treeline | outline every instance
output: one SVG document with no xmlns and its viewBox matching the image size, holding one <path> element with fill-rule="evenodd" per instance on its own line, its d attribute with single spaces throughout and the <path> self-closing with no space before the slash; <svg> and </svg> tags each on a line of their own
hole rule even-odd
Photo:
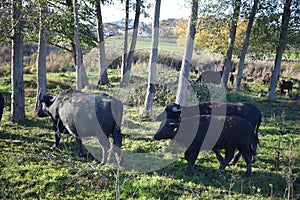
<svg viewBox="0 0 300 200">
<path fill-rule="evenodd" d="M 11 121 L 21 121 L 25 119 L 24 100 L 23 67 L 24 43 L 32 41 L 38 43 L 37 68 L 37 93 L 46 94 L 46 60 L 48 43 L 72 53 L 74 65 L 76 70 L 76 89 L 80 90 L 89 84 L 84 65 L 82 52 L 86 49 L 97 47 L 99 51 L 99 65 L 98 84 L 109 84 L 106 69 L 109 65 L 106 58 L 105 43 L 102 16 L 102 4 L 124 4 L 124 40 L 122 48 L 121 67 L 121 77 L 120 86 L 126 88 L 129 84 L 131 67 L 135 60 L 135 49 L 138 35 L 139 23 L 141 14 L 149 15 L 151 4 L 145 0 L 130 1 L 92 0 L 85 1 L 75 0 L 60 1 L 56 0 L 11 0 L 0 1 L 0 42 L 4 43 L 11 42 L 11 70 L 12 76 Z M 190 71 L 193 54 L 193 50 L 207 49 L 213 52 L 224 54 L 224 58 L 222 62 L 223 72 L 221 83 L 223 89 L 227 89 L 228 80 L 233 54 L 240 57 L 236 87 L 239 91 L 243 72 L 245 59 L 248 51 L 253 55 L 272 55 L 276 54 L 268 98 L 270 100 L 276 100 L 275 92 L 282 59 L 284 51 L 299 49 L 299 38 L 300 10 L 299 1 L 293 0 L 278 1 L 272 0 L 255 0 L 251 1 L 235 0 L 215 1 L 199 0 L 189 0 L 190 17 L 187 21 L 179 20 L 175 31 L 179 38 L 183 38 L 185 49 L 180 63 L 180 74 L 176 102 L 184 104 L 187 87 L 186 82 Z M 160 8 L 161 0 L 155 0 L 154 6 L 151 49 L 149 57 L 149 79 L 145 104 L 145 112 L 150 113 L 155 93 L 156 71 L 156 65 L 159 61 L 158 50 L 160 23 Z M 132 27 L 128 26 L 130 12 L 134 12 L 134 23 Z"/>
</svg>

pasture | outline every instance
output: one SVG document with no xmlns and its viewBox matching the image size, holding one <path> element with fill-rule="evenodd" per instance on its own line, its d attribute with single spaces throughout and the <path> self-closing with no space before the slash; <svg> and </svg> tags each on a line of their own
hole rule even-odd
<svg viewBox="0 0 300 200">
<path fill-rule="evenodd" d="M 125 159 L 131 159 L 137 164 L 136 168 L 118 168 L 114 166 L 99 166 L 99 161 L 91 156 L 87 151 L 86 157 L 78 157 L 77 152 L 77 146 L 74 138 L 64 135 L 59 149 L 51 150 L 50 148 L 54 143 L 54 135 L 50 118 L 38 118 L 34 111 L 36 90 L 36 72 L 31 67 L 24 76 L 25 89 L 26 119 L 25 123 L 13 123 L 8 120 L 10 109 L 10 76 L 9 69 L 1 71 L 0 90 L 4 95 L 6 100 L 6 105 L 0 128 L 0 199 L 7 199 L 280 199 L 284 198 L 293 199 L 300 199 L 300 133 L 300 103 L 299 99 L 286 96 L 278 96 L 277 102 L 269 102 L 265 100 L 264 96 L 268 88 L 260 82 L 244 81 L 244 88 L 241 92 L 231 91 L 224 93 L 218 89 L 210 90 L 210 95 L 217 99 L 221 98 L 229 102 L 250 102 L 257 106 L 263 113 L 263 121 L 259 132 L 259 136 L 262 148 L 258 149 L 258 161 L 253 164 L 253 174 L 251 178 L 245 178 L 245 163 L 242 158 L 236 165 L 228 166 L 222 176 L 216 173 L 219 164 L 214 154 L 209 151 L 201 153 L 196 162 L 202 168 L 191 177 L 183 175 L 187 168 L 187 163 L 181 153 L 176 159 L 170 155 L 165 160 L 170 162 L 153 171 L 151 167 L 160 166 L 149 158 L 149 162 L 138 162 L 134 156 L 129 156 Z M 158 65 L 158 86 L 152 115 L 148 118 L 139 115 L 146 91 L 147 75 L 147 65 L 142 63 L 137 63 L 132 70 L 131 86 L 127 88 L 119 88 L 120 70 L 109 69 L 108 74 L 111 82 L 110 86 L 103 86 L 98 90 L 85 89 L 85 91 L 92 92 L 104 91 L 122 100 L 124 104 L 124 110 L 122 126 L 123 140 L 123 150 L 134 155 L 146 155 L 152 153 L 173 152 L 168 147 L 172 146 L 172 141 L 154 141 L 153 136 L 159 128 L 159 122 L 154 121 L 155 116 L 162 111 L 166 104 L 174 101 L 176 93 L 174 83 L 179 72 L 162 65 Z M 47 90 L 49 94 L 56 95 L 63 89 L 75 87 L 75 70 L 64 71 L 59 68 L 47 73 Z M 195 85 L 188 100 L 190 104 L 195 103 L 195 93 L 202 95 L 207 93 L 203 92 L 199 85 Z M 92 84 L 97 82 L 97 70 L 92 67 L 87 67 L 88 76 Z M 297 97 L 300 85 L 298 80 L 292 93 Z M 134 172 L 134 169 L 145 169 L 143 173 Z M 192 73 L 190 79 L 196 80 L 196 76 Z"/>
</svg>

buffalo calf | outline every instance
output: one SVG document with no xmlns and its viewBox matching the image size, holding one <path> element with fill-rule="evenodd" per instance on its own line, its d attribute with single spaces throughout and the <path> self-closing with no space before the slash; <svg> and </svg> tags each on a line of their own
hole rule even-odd
<svg viewBox="0 0 300 200">
<path fill-rule="evenodd" d="M 169 139 L 174 139 L 188 147 L 185 153 L 185 158 L 188 162 L 189 166 L 186 175 L 192 176 L 195 168 L 195 162 L 200 150 L 208 150 L 212 149 L 215 153 L 221 149 L 225 149 L 225 158 L 221 163 L 218 172 L 222 172 L 234 156 L 235 149 L 238 149 L 246 161 L 247 169 L 246 175 L 251 177 L 251 171 L 252 163 L 251 158 L 253 154 L 256 154 L 256 150 L 257 144 L 253 138 L 254 136 L 254 129 L 252 125 L 248 120 L 235 116 L 198 115 L 193 117 L 180 119 L 182 121 L 169 120 L 167 119 L 161 122 L 160 128 L 154 136 L 154 140 Z"/>
<path fill-rule="evenodd" d="M 293 86 L 293 83 L 291 81 L 287 81 L 283 80 L 282 81 L 279 86 L 280 88 L 280 93 L 281 95 L 284 94 L 284 90 L 286 89 L 288 90 L 288 94 L 291 94 Z"/>
</svg>

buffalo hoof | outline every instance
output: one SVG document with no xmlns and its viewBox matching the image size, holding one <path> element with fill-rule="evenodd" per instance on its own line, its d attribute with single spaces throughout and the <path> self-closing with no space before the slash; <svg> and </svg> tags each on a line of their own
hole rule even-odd
<svg viewBox="0 0 300 200">
<path fill-rule="evenodd" d="M 194 165 L 194 169 L 199 171 L 201 168 L 199 165 Z"/>
<path fill-rule="evenodd" d="M 250 178 L 251 177 L 251 173 L 249 172 L 247 172 L 245 176 L 246 178 Z"/>
<path fill-rule="evenodd" d="M 193 176 L 193 172 L 187 171 L 185 174 L 185 175 L 190 177 Z"/>
</svg>

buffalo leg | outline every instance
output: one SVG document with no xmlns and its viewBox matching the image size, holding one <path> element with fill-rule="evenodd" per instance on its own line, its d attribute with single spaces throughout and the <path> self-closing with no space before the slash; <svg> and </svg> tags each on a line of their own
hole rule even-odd
<svg viewBox="0 0 300 200">
<path fill-rule="evenodd" d="M 195 162 L 199 153 L 200 149 L 189 149 L 187 150 L 186 150 L 185 154 L 185 158 L 188 162 L 189 166 L 187 171 L 186 174 L 188 176 L 192 176 L 194 172 L 195 166 Z"/>
<path fill-rule="evenodd" d="M 250 177 L 252 172 L 252 159 L 251 161 L 252 156 L 250 152 L 250 151 L 248 152 L 242 152 L 243 157 L 246 162 L 246 169 L 247 167 L 246 176 L 249 177 Z"/>
<path fill-rule="evenodd" d="M 117 146 L 117 147 L 121 147 L 122 145 L 122 138 L 121 129 L 117 126 L 115 125 L 114 129 L 113 130 L 113 135 L 112 133 L 113 137 L 113 144 Z"/>
<path fill-rule="evenodd" d="M 60 138 L 61 140 L 61 135 L 58 131 L 56 132 L 55 133 L 55 143 L 51 148 L 52 150 L 56 148 L 59 148 Z"/>
<path fill-rule="evenodd" d="M 227 166 L 234 156 L 234 149 L 226 149 L 225 154 L 225 158 L 224 160 L 221 164 L 218 170 L 218 173 L 222 173 L 224 170 L 226 166 Z"/>
<path fill-rule="evenodd" d="M 78 146 L 78 154 L 81 158 L 82 157 L 84 156 L 82 144 L 82 140 L 78 137 L 76 137 L 76 141 Z"/>
<path fill-rule="evenodd" d="M 222 164 L 224 160 L 222 156 L 218 150 L 217 149 L 213 149 L 213 151 L 215 154 L 217 158 L 220 163 L 221 164 Z"/>
</svg>

